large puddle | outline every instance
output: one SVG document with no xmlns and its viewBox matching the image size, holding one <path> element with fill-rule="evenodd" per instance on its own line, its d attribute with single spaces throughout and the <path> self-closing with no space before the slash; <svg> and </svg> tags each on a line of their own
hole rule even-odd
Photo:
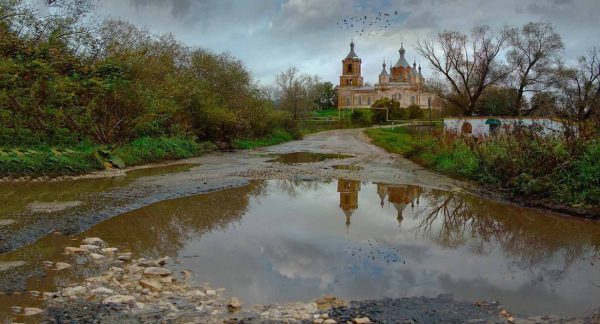
<svg viewBox="0 0 600 324">
<path fill-rule="evenodd" d="M 499 300 L 513 313 L 579 315 L 600 305 L 600 223 L 563 217 L 455 193 L 426 190 L 419 187 L 366 183 L 344 179 L 330 182 L 256 181 L 244 187 L 157 203 L 105 221 L 74 237 L 51 235 L 19 250 L 0 256 L 0 261 L 26 261 L 24 268 L 42 268 L 43 260 L 64 261 L 63 248 L 88 236 L 99 236 L 112 245 L 145 257 L 173 256 L 180 261 L 178 268 L 193 270 L 196 282 L 210 282 L 213 286 L 226 288 L 229 295 L 238 297 L 245 303 L 269 303 L 283 301 L 310 300 L 325 294 L 332 294 L 347 299 L 411 296 L 435 296 L 442 293 L 452 293 L 458 300 Z M 52 291 L 57 283 L 63 285 L 76 280 L 81 274 L 76 269 L 59 272 L 46 271 L 47 276 L 28 280 L 29 290 Z M 33 304 L 27 293 L 17 297 L 0 296 L 0 311 L 6 314 L 14 303 Z"/>
</svg>

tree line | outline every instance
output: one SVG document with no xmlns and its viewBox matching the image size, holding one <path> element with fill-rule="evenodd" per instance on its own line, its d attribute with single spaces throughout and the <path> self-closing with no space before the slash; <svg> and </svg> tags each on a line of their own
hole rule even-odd
<svg viewBox="0 0 600 324">
<path fill-rule="evenodd" d="M 48 13 L 42 14 L 25 0 L 0 0 L 0 146 L 71 145 L 85 141 L 101 144 L 120 143 L 143 137 L 175 136 L 226 144 L 237 138 L 259 138 L 280 130 L 292 133 L 297 131 L 291 114 L 274 108 L 270 91 L 256 82 L 240 60 L 226 53 L 217 54 L 203 48 L 193 49 L 176 40 L 172 35 L 155 35 L 146 30 L 120 20 L 112 19 L 96 23 L 91 15 L 92 3 L 81 0 L 49 1 L 47 9 Z"/>
<path fill-rule="evenodd" d="M 468 33 L 453 31 L 443 31 L 427 39 L 418 42 L 417 49 L 418 53 L 425 58 L 435 73 L 433 80 L 429 82 L 430 90 L 445 100 L 447 110 L 452 114 L 463 116 L 480 115 L 546 115 L 563 117 L 581 122 L 594 121 L 599 125 L 600 117 L 600 48 L 592 47 L 580 56 L 576 64 L 567 64 L 562 55 L 564 45 L 560 34 L 556 32 L 552 24 L 547 22 L 530 22 L 521 27 L 505 27 L 496 31 L 488 26 L 476 26 Z"/>
</svg>

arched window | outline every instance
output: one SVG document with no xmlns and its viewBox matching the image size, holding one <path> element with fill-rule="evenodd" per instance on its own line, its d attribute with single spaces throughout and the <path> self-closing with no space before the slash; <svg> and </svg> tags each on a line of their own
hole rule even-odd
<svg viewBox="0 0 600 324">
<path fill-rule="evenodd" d="M 368 97 L 367 99 L 367 103 L 370 107 L 371 103 L 371 97 Z"/>
<path fill-rule="evenodd" d="M 352 73 L 353 71 L 353 67 L 351 63 L 347 65 L 347 73 Z"/>
<path fill-rule="evenodd" d="M 461 133 L 466 134 L 471 134 L 472 132 L 472 125 L 468 122 L 464 122 L 461 128 Z"/>
<path fill-rule="evenodd" d="M 346 106 L 350 106 L 350 97 L 346 97 Z"/>
<path fill-rule="evenodd" d="M 415 96 L 411 96 L 411 104 L 415 104 L 416 102 L 416 97 Z"/>
<path fill-rule="evenodd" d="M 362 105 L 362 97 L 359 96 L 358 99 L 358 104 L 359 106 Z"/>
</svg>

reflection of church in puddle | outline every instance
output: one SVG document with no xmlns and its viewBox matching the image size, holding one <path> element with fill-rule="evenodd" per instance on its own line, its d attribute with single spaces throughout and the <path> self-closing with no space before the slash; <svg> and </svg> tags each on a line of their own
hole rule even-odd
<svg viewBox="0 0 600 324">
<path fill-rule="evenodd" d="M 338 186 L 337 190 L 340 194 L 340 208 L 343 210 L 346 217 L 346 224 L 348 230 L 351 223 L 351 217 L 355 210 L 358 209 L 358 193 L 361 188 L 361 182 L 357 180 L 338 179 Z"/>
<path fill-rule="evenodd" d="M 380 202 L 382 209 L 386 203 L 384 201 L 387 196 L 388 202 L 394 206 L 397 211 L 397 219 L 400 225 L 403 219 L 403 212 L 410 203 L 411 208 L 419 204 L 419 198 L 422 191 L 422 188 L 416 186 L 408 185 L 402 186 L 377 183 L 377 192 L 380 198 Z"/>
<path fill-rule="evenodd" d="M 387 196 L 389 203 L 393 205 L 397 211 L 397 219 L 400 224 L 403 219 L 403 212 L 409 204 L 413 207 L 419 204 L 419 197 L 422 191 L 420 187 L 408 185 L 404 186 L 376 183 L 377 187 L 377 192 L 381 200 L 380 202 L 382 209 L 386 203 L 384 201 Z M 361 189 L 361 182 L 357 180 L 339 179 L 338 182 L 337 190 L 340 195 L 340 207 L 343 211 L 346 217 L 346 225 L 349 230 L 351 223 L 351 217 L 358 208 L 358 194 Z"/>
</svg>

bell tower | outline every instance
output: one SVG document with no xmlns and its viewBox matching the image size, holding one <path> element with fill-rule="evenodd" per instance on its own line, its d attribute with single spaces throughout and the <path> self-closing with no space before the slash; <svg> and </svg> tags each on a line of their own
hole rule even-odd
<svg viewBox="0 0 600 324">
<path fill-rule="evenodd" d="M 353 41 L 350 44 L 350 51 L 347 56 L 343 60 L 342 73 L 340 76 L 340 87 L 359 87 L 363 86 L 363 78 L 361 75 L 361 65 L 362 61 L 356 54 L 354 50 L 355 45 Z"/>
</svg>

